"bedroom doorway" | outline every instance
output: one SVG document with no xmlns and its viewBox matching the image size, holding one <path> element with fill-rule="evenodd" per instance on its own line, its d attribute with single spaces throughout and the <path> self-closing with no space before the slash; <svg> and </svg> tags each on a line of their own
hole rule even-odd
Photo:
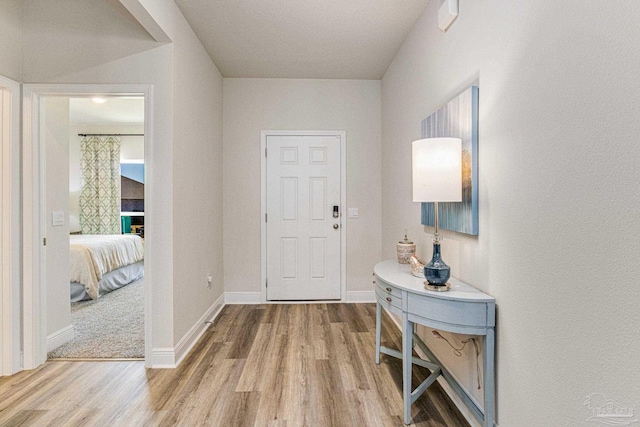
<svg viewBox="0 0 640 427">
<path fill-rule="evenodd" d="M 135 95 L 90 97 L 46 96 L 41 99 L 41 141 L 45 147 L 45 213 L 51 220 L 46 223 L 47 338 L 47 359 L 144 359 L 144 97 Z"/>
<path fill-rule="evenodd" d="M 150 165 L 145 162 L 145 154 L 151 142 L 151 85 L 25 85 L 24 107 L 25 111 L 25 242 L 24 289 L 25 301 L 24 332 L 24 367 L 29 370 L 41 364 L 49 357 L 76 359 L 149 359 L 151 344 L 151 293 L 144 276 L 144 223 L 145 179 Z M 91 257 L 89 267 L 72 264 L 72 248 L 77 244 L 83 245 L 81 257 Z M 117 205 L 106 199 L 114 199 L 115 189 L 105 187 L 105 176 L 117 175 Z M 85 349 L 78 352 L 54 353 L 83 340 Z M 89 253 L 105 253 L 107 247 L 116 250 L 102 259 Z M 85 242 L 95 235 L 100 237 L 97 249 L 91 249 L 94 242 Z M 99 163 L 101 168 L 111 168 L 111 172 L 91 171 Z M 86 332 L 102 332 L 97 338 L 87 337 Z M 129 175 L 122 198 L 123 180 Z M 91 322 L 83 329 L 78 322 Z M 73 280 L 74 274 L 83 280 Z M 88 347 L 94 353 L 85 353 Z"/>
</svg>

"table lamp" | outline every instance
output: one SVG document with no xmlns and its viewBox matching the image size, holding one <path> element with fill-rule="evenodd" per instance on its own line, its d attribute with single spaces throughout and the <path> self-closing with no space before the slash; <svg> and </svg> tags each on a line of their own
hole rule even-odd
<svg viewBox="0 0 640 427">
<path fill-rule="evenodd" d="M 462 202 L 462 162 L 461 139 L 457 138 L 428 138 L 415 141 L 412 144 L 413 198 L 413 202 L 434 202 L 434 222 L 435 230 L 433 242 L 433 256 L 431 260 L 424 268 L 424 274 L 426 279 L 425 288 L 434 291 L 447 291 L 451 286 L 446 282 L 450 277 L 450 267 L 442 261 L 440 247 L 441 239 L 438 228 L 438 202 Z"/>
</svg>

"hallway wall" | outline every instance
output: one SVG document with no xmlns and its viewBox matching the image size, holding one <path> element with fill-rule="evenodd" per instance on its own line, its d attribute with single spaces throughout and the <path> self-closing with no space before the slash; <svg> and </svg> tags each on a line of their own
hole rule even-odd
<svg viewBox="0 0 640 427">
<path fill-rule="evenodd" d="M 637 150 L 640 127 L 640 58 L 637 33 L 640 26 L 640 2 L 624 1 L 611 5 L 573 0 L 560 2 L 460 0 L 460 14 L 446 33 L 438 29 L 437 14 L 440 2 L 430 2 L 387 71 L 382 82 L 383 133 L 382 154 L 382 245 L 384 258 L 394 257 L 394 243 L 407 227 L 421 257 L 430 259 L 432 228 L 420 226 L 420 207 L 411 197 L 411 141 L 420 138 L 420 122 L 475 81 L 479 84 L 479 233 L 477 237 L 444 231 L 443 258 L 451 267 L 452 275 L 494 296 L 497 301 L 497 421 L 500 426 L 585 426 L 592 411 L 584 404 L 589 395 L 599 393 L 627 408 L 640 408 L 640 372 L 636 363 L 640 345 L 640 320 L 639 265 L 636 254 L 640 253 L 640 190 L 640 157 Z M 428 343 L 449 367 L 459 367 L 458 376 L 468 388 L 475 388 L 475 362 L 472 350 L 463 358 L 455 358 L 447 344 L 423 330 Z M 451 337 L 457 346 L 461 337 Z"/>
<path fill-rule="evenodd" d="M 222 95 L 222 78 L 176 6 L 173 2 L 153 3 L 155 13 L 173 43 L 158 43 L 147 34 L 123 6 L 116 2 L 60 0 L 55 2 L 43 0 L 23 1 L 24 43 L 23 81 L 30 83 L 135 83 L 153 85 L 153 143 L 146 154 L 149 195 L 145 201 L 150 214 L 145 219 L 146 255 L 145 264 L 147 280 L 153 281 L 153 345 L 160 355 L 174 354 L 178 343 L 223 293 L 222 282 L 206 287 L 206 272 L 222 270 L 221 156 L 214 153 L 221 151 Z M 184 211 L 201 210 L 209 211 L 208 226 L 187 241 L 185 236 L 176 234 L 183 229 L 185 221 Z M 193 173 L 194 162 L 205 162 L 206 156 L 212 159 L 203 175 Z"/>
</svg>

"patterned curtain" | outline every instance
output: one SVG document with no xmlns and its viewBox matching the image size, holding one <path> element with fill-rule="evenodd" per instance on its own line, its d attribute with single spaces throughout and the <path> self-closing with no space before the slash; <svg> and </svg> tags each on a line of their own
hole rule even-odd
<svg viewBox="0 0 640 427">
<path fill-rule="evenodd" d="M 120 138 L 113 136 L 100 137 L 96 136 L 85 136 L 81 142 L 81 157 L 82 185 L 80 197 L 80 226 L 83 234 L 121 234 L 121 229 L 120 213 L 121 207 L 120 148 Z"/>
</svg>

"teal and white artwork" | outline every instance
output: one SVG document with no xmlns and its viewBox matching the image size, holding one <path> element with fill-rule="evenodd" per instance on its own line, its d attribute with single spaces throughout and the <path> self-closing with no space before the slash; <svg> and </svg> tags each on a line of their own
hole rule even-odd
<svg viewBox="0 0 640 427">
<path fill-rule="evenodd" d="M 462 142 L 462 202 L 456 203 L 443 202 L 439 203 L 439 228 L 472 235 L 478 235 L 478 86 L 472 86 L 421 122 L 421 138 L 450 137 L 460 138 Z M 421 224 L 434 227 L 434 203 L 422 203 Z"/>
</svg>

